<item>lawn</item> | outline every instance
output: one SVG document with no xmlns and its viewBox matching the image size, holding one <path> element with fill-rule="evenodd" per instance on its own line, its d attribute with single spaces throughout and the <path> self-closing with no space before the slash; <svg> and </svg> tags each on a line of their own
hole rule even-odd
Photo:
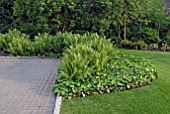
<svg viewBox="0 0 170 114">
<path fill-rule="evenodd" d="M 122 50 L 122 49 L 119 51 L 129 54 L 131 54 L 143 57 L 151 61 L 152 65 L 153 63 L 159 71 L 159 75 L 158 80 L 157 80 L 149 85 L 143 87 L 130 90 L 121 92 L 107 94 L 99 95 L 83 98 L 76 98 L 69 100 L 63 100 L 62 103 L 61 110 L 60 114 L 169 114 L 170 112 L 170 53 L 158 52 L 137 51 L 135 50 Z"/>
</svg>

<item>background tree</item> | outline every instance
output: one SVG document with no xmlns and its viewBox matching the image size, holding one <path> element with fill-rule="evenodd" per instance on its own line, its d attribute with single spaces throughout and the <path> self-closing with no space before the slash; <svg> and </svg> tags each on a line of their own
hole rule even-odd
<svg viewBox="0 0 170 114">
<path fill-rule="evenodd" d="M 161 28 L 167 26 L 169 23 L 169 18 L 167 10 L 168 12 L 168 10 L 166 6 L 167 3 L 165 1 L 161 0 L 152 0 L 150 1 L 151 5 L 151 6 L 148 10 L 148 17 L 151 22 L 157 29 L 158 34 L 157 34 L 159 38 L 160 36 L 160 32 Z"/>
<path fill-rule="evenodd" d="M 1 0 L 0 3 L 0 33 L 4 33 L 8 31 L 8 29 L 11 29 L 15 27 L 14 18 L 13 14 L 14 0 Z"/>
</svg>

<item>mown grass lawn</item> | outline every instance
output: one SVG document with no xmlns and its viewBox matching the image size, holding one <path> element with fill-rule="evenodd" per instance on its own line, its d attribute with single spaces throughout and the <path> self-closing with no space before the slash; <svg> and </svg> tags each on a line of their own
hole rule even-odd
<svg viewBox="0 0 170 114">
<path fill-rule="evenodd" d="M 62 103 L 61 110 L 60 114 L 170 114 L 170 53 L 158 52 L 137 51 L 135 50 L 126 50 L 120 49 L 119 51 L 129 54 L 131 54 L 143 57 L 150 60 L 152 64 L 154 64 L 159 71 L 159 76 L 157 80 L 149 85 L 143 87 L 130 90 L 121 92 L 107 94 L 99 95 L 83 98 L 75 98 L 71 100 L 63 100 Z"/>
</svg>

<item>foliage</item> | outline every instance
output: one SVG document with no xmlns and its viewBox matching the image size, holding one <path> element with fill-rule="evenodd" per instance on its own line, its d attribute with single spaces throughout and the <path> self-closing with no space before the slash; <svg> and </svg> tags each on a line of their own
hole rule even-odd
<svg viewBox="0 0 170 114">
<path fill-rule="evenodd" d="M 0 32 L 7 32 L 11 28 L 16 28 L 25 33 L 30 35 L 33 40 L 35 38 L 33 37 L 39 33 L 46 33 L 54 35 L 59 32 L 67 32 L 78 33 L 83 34 L 88 32 L 93 33 L 97 33 L 102 36 L 106 36 L 108 38 L 112 38 L 112 40 L 119 44 L 123 40 L 129 40 L 133 42 L 143 41 L 149 45 L 156 42 L 159 46 L 162 43 L 167 42 L 167 36 L 170 23 L 170 19 L 168 14 L 169 10 L 166 6 L 166 2 L 161 0 L 129 0 L 131 1 L 125 0 L 90 0 L 57 0 L 59 1 L 51 0 L 40 0 L 42 1 L 34 0 L 17 0 L 7 1 L 3 0 L 0 2 L 2 14 L 0 23 Z"/>
<path fill-rule="evenodd" d="M 165 51 L 163 52 L 168 51 L 170 50 L 170 47 L 166 44 L 168 43 L 162 43 L 162 45 L 160 49 L 162 50 L 160 51 Z"/>
<path fill-rule="evenodd" d="M 148 46 L 144 41 L 140 40 L 140 41 L 135 42 L 136 49 L 141 50 L 147 50 Z"/>
<path fill-rule="evenodd" d="M 158 48 L 158 44 L 151 44 L 147 47 L 151 50 L 157 50 Z"/>
<path fill-rule="evenodd" d="M 112 43 L 110 43 L 110 40 L 105 40 L 107 39 L 100 36 L 97 34 L 92 34 L 88 33 L 83 35 L 68 33 L 63 33 L 59 32 L 55 35 L 51 35 L 47 33 L 44 33 L 36 35 L 32 40 L 29 37 L 29 35 L 24 34 L 19 31 L 15 29 L 13 30 L 9 30 L 9 32 L 5 34 L 0 34 L 0 49 L 5 52 L 8 52 L 16 56 L 27 56 L 25 55 L 34 56 L 46 56 L 61 57 L 63 51 L 69 47 L 70 46 L 74 46 L 74 47 L 78 44 L 84 45 L 88 45 L 89 47 L 94 49 L 96 51 L 101 51 L 108 50 L 108 51 L 104 53 L 107 55 L 111 55 L 113 50 L 112 49 Z M 16 49 L 13 49 L 13 48 L 21 47 L 24 48 L 24 49 L 19 51 L 23 51 L 24 50 L 24 52 L 17 52 L 20 50 Z M 100 47 L 98 46 L 99 44 L 100 46 Z"/>
<path fill-rule="evenodd" d="M 61 72 L 62 76 L 68 78 L 69 80 L 73 80 L 84 81 L 90 77 L 93 78 L 95 78 L 91 76 L 94 75 L 103 69 L 103 68 L 107 63 L 111 61 L 113 54 L 112 53 L 113 53 L 114 52 L 112 44 L 106 40 L 104 40 L 93 37 L 89 40 L 88 39 L 88 35 L 87 38 L 82 39 L 83 42 L 79 43 L 81 44 L 72 45 L 64 51 L 62 61 L 60 66 L 59 69 Z"/>
<path fill-rule="evenodd" d="M 58 76 L 53 89 L 54 93 L 55 93 L 60 96 L 63 96 L 63 98 L 70 98 L 68 99 L 75 97 L 84 97 L 86 96 L 100 94 L 105 93 L 109 93 L 115 91 L 119 91 L 136 87 L 149 83 L 153 81 L 157 78 L 157 70 L 146 60 L 142 58 L 133 56 L 130 56 L 122 54 L 117 54 L 116 56 L 112 58 L 114 62 L 105 65 L 105 68 L 99 72 L 92 75 L 92 79 L 91 77 L 86 77 L 84 81 L 81 81 L 75 78 L 71 79 L 68 77 L 63 76 L 61 72 L 64 70 L 60 69 Z M 82 78 L 82 76 L 77 75 L 76 74 L 77 78 Z M 80 65 L 81 67 L 81 63 L 78 64 L 78 60 L 76 65 Z M 77 71 L 83 69 L 76 69 Z M 71 65 L 73 66 L 71 67 L 77 67 L 75 66 Z M 70 67 L 69 64 L 68 67 Z M 71 73 L 70 76 L 72 75 Z"/>
<path fill-rule="evenodd" d="M 115 52 L 112 45 L 109 40 L 104 39 L 100 38 L 97 34 L 88 34 L 83 36 L 76 35 L 70 39 L 70 37 L 65 37 L 65 44 L 70 46 L 64 51 L 63 56 L 60 67 L 59 66 L 59 71 L 53 90 L 57 95 L 61 95 L 65 98 L 69 98 L 85 96 L 99 94 L 107 92 L 118 91 L 135 87 L 137 87 L 144 84 L 149 83 L 157 78 L 157 72 L 155 68 L 147 61 L 143 59 L 131 56 L 130 57 L 126 55 L 120 54 L 116 54 L 117 56 L 115 57 Z"/>
<path fill-rule="evenodd" d="M 51 39 L 49 34 L 45 33 L 43 34 L 38 34 L 38 35 L 34 37 L 35 47 L 35 53 L 39 53 L 40 54 L 45 55 L 45 53 L 50 51 L 51 45 L 50 46 L 51 42 Z"/>
<path fill-rule="evenodd" d="M 169 30 L 166 34 L 166 35 L 162 41 L 165 43 L 167 43 L 170 47 L 170 32 Z"/>
<path fill-rule="evenodd" d="M 92 79 L 92 74 L 93 74 L 100 71 L 102 68 L 102 64 L 103 64 L 108 61 L 101 61 L 100 53 L 98 52 L 96 52 L 91 48 L 85 45 L 76 45 L 76 47 L 72 47 L 71 45 L 70 49 L 66 49 L 66 51 L 64 52 L 61 64 L 59 68 L 61 71 L 62 76 L 69 79 L 70 80 L 76 80 L 82 82 L 83 82 L 87 79 L 91 77 Z"/>
<path fill-rule="evenodd" d="M 57 17 L 60 17 L 61 9 L 62 6 L 64 2 L 63 0 L 56 1 L 52 0 L 53 1 L 45 0 L 40 0 L 42 1 L 37 0 L 31 1 L 33 0 L 15 0 L 14 9 L 14 14 L 17 18 L 16 17 L 16 21 L 19 25 L 19 29 L 24 32 L 31 34 L 29 35 L 34 35 L 38 33 L 39 32 L 52 32 L 56 28 L 54 27 L 60 26 L 60 23 L 57 22 Z"/>
<path fill-rule="evenodd" d="M 149 18 L 149 19 L 153 24 L 157 30 L 157 35 L 158 37 L 162 36 L 160 34 L 161 28 L 164 28 L 165 29 L 167 25 L 168 27 L 169 22 L 168 9 L 166 5 L 168 3 L 162 0 L 153 0 L 149 2 L 151 3 L 150 7 L 151 6 L 148 10 L 147 14 Z"/>
<path fill-rule="evenodd" d="M 9 32 L 5 34 L 1 34 L 0 36 L 1 48 L 2 51 L 8 52 L 13 55 L 16 56 L 20 56 L 20 55 L 24 56 L 28 56 L 31 55 L 32 51 L 33 53 L 34 48 L 31 41 L 29 40 L 29 36 L 18 31 L 19 30 L 14 29 L 14 30 L 11 31 L 10 29 Z"/>
<path fill-rule="evenodd" d="M 152 28 L 144 28 L 143 27 L 142 32 L 143 37 L 142 37 L 144 41 L 148 44 L 154 43 L 158 43 L 162 40 L 157 36 L 157 30 Z"/>
<path fill-rule="evenodd" d="M 129 49 L 133 47 L 133 45 L 132 41 L 126 40 L 122 40 L 120 44 L 121 46 L 121 47 L 125 48 L 129 48 Z"/>
<path fill-rule="evenodd" d="M 141 40 L 134 42 L 133 42 L 129 40 L 122 40 L 120 44 L 122 48 L 136 49 L 141 50 L 147 50 L 148 49 L 148 45 L 143 41 Z"/>
<path fill-rule="evenodd" d="M 158 70 L 159 68 L 159 77 L 157 81 L 152 83 L 148 86 L 143 87 L 130 90 L 131 91 L 116 92 L 108 94 L 105 94 L 99 95 L 83 98 L 79 98 L 68 100 L 62 100 L 62 104 L 60 112 L 62 114 L 115 114 L 166 114 L 170 112 L 170 82 L 170 64 L 169 66 L 170 60 L 170 53 L 159 52 L 141 51 L 136 50 L 118 49 L 123 53 L 125 53 L 129 55 L 133 55 L 143 57 L 150 61 L 151 61 L 151 63 L 155 65 Z"/>
<path fill-rule="evenodd" d="M 38 34 L 38 35 L 34 37 L 34 45 L 35 49 L 34 51 L 35 55 L 42 56 L 50 56 L 57 57 L 61 56 L 63 45 L 62 47 L 63 41 L 59 36 L 60 33 L 59 33 L 56 35 L 50 35 L 47 33 L 43 33 L 45 34 Z"/>
<path fill-rule="evenodd" d="M 63 40 L 65 40 L 60 37 L 61 33 L 59 33 L 56 35 L 50 35 L 46 33 L 42 34 L 37 34 L 39 35 L 35 36 L 33 40 L 30 40 L 29 36 L 25 34 L 24 34 L 19 31 L 15 29 L 13 30 L 9 30 L 9 32 L 5 34 L 0 34 L 0 50 L 11 54 L 15 56 L 48 56 L 57 57 L 61 56 L 61 54 L 63 50 L 64 46 L 63 47 L 63 43 L 64 45 Z"/>
<path fill-rule="evenodd" d="M 13 12 L 14 0 L 1 0 L 0 3 L 0 33 L 4 33 L 8 32 L 8 29 L 11 29 L 15 27 L 16 26 L 14 20 Z"/>
<path fill-rule="evenodd" d="M 34 48 L 31 41 L 30 40 L 23 37 L 15 37 L 17 38 L 13 38 L 11 42 L 12 43 L 7 44 L 9 45 L 9 49 L 7 49 L 7 53 L 8 52 L 13 55 L 16 56 L 32 56 L 32 54 L 34 50 Z"/>
</svg>

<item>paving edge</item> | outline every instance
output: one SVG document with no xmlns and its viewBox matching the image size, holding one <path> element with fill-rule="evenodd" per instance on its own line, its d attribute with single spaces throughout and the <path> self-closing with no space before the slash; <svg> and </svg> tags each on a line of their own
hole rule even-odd
<svg viewBox="0 0 170 114">
<path fill-rule="evenodd" d="M 56 96 L 56 100 L 53 114 L 59 114 L 60 113 L 60 109 L 62 101 L 62 97 L 60 96 Z"/>
<path fill-rule="evenodd" d="M 53 57 L 48 57 L 34 56 L 0 56 L 0 59 L 59 59 L 61 58 Z"/>
</svg>

